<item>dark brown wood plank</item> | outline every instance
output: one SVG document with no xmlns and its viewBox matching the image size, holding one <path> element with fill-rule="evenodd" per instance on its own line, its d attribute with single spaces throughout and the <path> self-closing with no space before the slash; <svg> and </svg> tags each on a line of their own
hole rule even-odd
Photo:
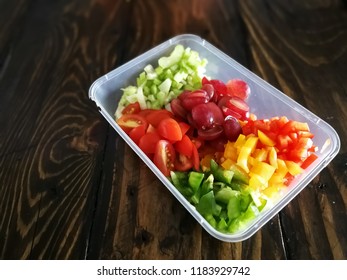
<svg viewBox="0 0 347 280">
<path fill-rule="evenodd" d="M 113 16 L 119 5 L 114 5 L 113 10 L 103 2 L 94 2 L 83 6 L 81 1 L 73 3 L 66 1 L 43 3 L 39 1 L 32 5 L 30 11 L 23 23 L 22 33 L 13 44 L 10 63 L 3 74 L 0 87 L 6 94 L 1 96 L 1 119 L 2 123 L 0 163 L 2 192 L 6 194 L 1 199 L 2 218 L 0 230 L 1 240 L 1 258 L 34 258 L 60 258 L 85 258 L 95 204 L 95 199 L 103 158 L 103 147 L 108 129 L 105 122 L 88 98 L 88 88 L 95 79 L 111 69 L 122 52 L 121 43 L 116 53 L 110 45 L 104 45 L 112 36 L 117 38 L 117 28 L 107 29 L 107 34 L 101 31 L 105 22 L 99 19 Z M 97 57 L 97 47 L 103 52 L 103 56 Z"/>
</svg>

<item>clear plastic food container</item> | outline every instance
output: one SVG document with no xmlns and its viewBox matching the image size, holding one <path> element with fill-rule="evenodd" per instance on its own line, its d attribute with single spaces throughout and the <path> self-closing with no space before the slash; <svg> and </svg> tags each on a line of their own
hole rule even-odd
<svg viewBox="0 0 347 280">
<path fill-rule="evenodd" d="M 326 167 L 337 154 L 340 148 L 340 141 L 336 132 L 331 126 L 314 114 L 281 92 L 200 37 L 188 34 L 184 34 L 173 38 L 148 51 L 96 80 L 89 89 L 89 96 L 96 104 L 100 112 L 110 124 L 170 191 L 191 214 L 209 234 L 220 240 L 228 242 L 237 242 L 247 239 L 255 233 L 294 198 L 322 169 Z M 311 131 L 314 135 L 314 143 L 319 149 L 317 153 L 318 157 L 306 170 L 292 181 L 290 185 L 269 210 L 263 210 L 257 218 L 241 231 L 233 234 L 222 233 L 213 228 L 179 192 L 119 126 L 115 121 L 114 114 L 122 94 L 121 88 L 135 84 L 135 79 L 143 70 L 145 66 L 149 64 L 156 65 L 160 57 L 169 55 L 178 43 L 198 52 L 201 58 L 206 58 L 208 62 L 205 75 L 225 82 L 232 78 L 240 78 L 247 82 L 252 91 L 247 102 L 251 110 L 259 119 L 270 118 L 276 116 L 286 116 L 290 119 L 308 123 Z"/>
</svg>

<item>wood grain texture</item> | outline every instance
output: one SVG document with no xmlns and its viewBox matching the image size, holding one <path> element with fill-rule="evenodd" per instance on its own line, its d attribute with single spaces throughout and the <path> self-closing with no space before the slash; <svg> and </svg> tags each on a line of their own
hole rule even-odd
<svg viewBox="0 0 347 280">
<path fill-rule="evenodd" d="M 335 0 L 286 1 L 274 0 L 202 0 L 182 1 L 139 0 L 11 1 L 0 0 L 0 194 L 0 259 L 347 259 L 347 150 L 347 113 L 347 6 L 345 1 Z M 332 125 L 340 135 L 341 149 L 337 157 L 286 207 L 250 239 L 236 243 L 219 242 L 205 231 L 106 122 L 99 113 L 94 103 L 88 99 L 88 88 L 97 78 L 167 39 L 183 33 L 192 33 L 201 36 Z"/>
</svg>

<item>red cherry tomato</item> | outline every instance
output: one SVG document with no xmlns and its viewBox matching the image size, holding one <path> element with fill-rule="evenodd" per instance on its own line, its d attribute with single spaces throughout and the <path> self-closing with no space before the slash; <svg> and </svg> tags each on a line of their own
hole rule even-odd
<svg viewBox="0 0 347 280">
<path fill-rule="evenodd" d="M 134 128 L 143 125 L 147 128 L 148 124 L 146 120 L 141 116 L 136 114 L 124 114 L 126 115 L 122 115 L 117 121 L 118 125 L 128 134 Z"/>
<path fill-rule="evenodd" d="M 190 130 L 191 126 L 188 124 L 184 122 L 180 122 L 178 123 L 181 129 L 182 135 L 184 135 Z"/>
<path fill-rule="evenodd" d="M 122 110 L 122 114 L 124 115 L 125 114 L 136 114 L 140 112 L 141 110 L 139 102 L 134 102 L 136 103 L 132 103 L 128 105 Z"/>
<path fill-rule="evenodd" d="M 156 144 L 161 140 L 161 138 L 157 132 L 148 132 L 139 139 L 139 143 L 138 145 L 141 150 L 148 155 L 151 154 L 153 154 L 155 151 Z"/>
<path fill-rule="evenodd" d="M 173 117 L 173 113 L 170 112 L 170 111 L 163 109 L 159 110 L 154 110 L 148 114 L 145 118 L 146 118 L 147 122 L 155 127 L 157 127 L 162 120 L 167 118 L 171 118 Z"/>
<path fill-rule="evenodd" d="M 182 140 L 175 143 L 174 146 L 175 150 L 179 153 L 184 155 L 188 157 L 190 157 L 192 156 L 193 148 L 194 144 L 193 143 L 187 135 L 183 135 Z"/>
<path fill-rule="evenodd" d="M 186 156 L 182 154 L 179 154 L 176 158 L 175 164 L 174 165 L 174 169 L 178 171 L 186 171 L 190 170 L 193 166 L 192 160 Z"/>
<path fill-rule="evenodd" d="M 180 141 L 182 138 L 182 133 L 181 128 L 176 120 L 175 120 L 171 118 L 166 118 L 162 120 L 159 123 L 157 127 L 157 131 L 160 136 L 172 142 Z"/>
<path fill-rule="evenodd" d="M 170 176 L 170 171 L 174 170 L 174 165 L 176 157 L 175 151 L 172 144 L 168 141 L 164 140 L 160 140 L 156 145 L 155 147 L 155 151 L 153 161 L 154 163 L 165 176 Z"/>
<path fill-rule="evenodd" d="M 200 171 L 200 160 L 198 151 L 196 146 L 194 145 L 193 144 L 193 148 L 192 159 L 193 167 L 196 171 Z"/>
<path fill-rule="evenodd" d="M 141 125 L 132 129 L 129 133 L 130 138 L 138 145 L 139 143 L 140 138 L 146 134 L 146 127 L 145 125 Z"/>
</svg>

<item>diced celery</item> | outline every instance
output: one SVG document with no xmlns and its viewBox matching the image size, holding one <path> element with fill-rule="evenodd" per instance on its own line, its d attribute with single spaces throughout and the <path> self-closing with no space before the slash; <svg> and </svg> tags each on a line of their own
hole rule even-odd
<svg viewBox="0 0 347 280">
<path fill-rule="evenodd" d="M 153 84 L 157 85 L 157 86 L 161 84 L 162 82 L 162 80 L 158 79 L 154 79 L 153 82 Z"/>
<path fill-rule="evenodd" d="M 159 66 L 156 68 L 155 67 L 155 71 L 157 75 L 159 75 L 163 73 L 163 68 Z"/>
<path fill-rule="evenodd" d="M 148 64 L 150 65 L 147 65 L 144 69 L 147 75 L 148 76 L 146 76 L 148 80 L 152 80 L 156 78 L 157 78 L 157 74 L 154 69 L 152 65 Z"/>
<path fill-rule="evenodd" d="M 159 91 L 157 94 L 156 102 L 157 100 L 158 104 L 161 104 L 160 108 L 163 104 L 164 105 L 165 102 L 163 101 L 165 101 L 166 93 L 162 91 Z"/>
<path fill-rule="evenodd" d="M 143 93 L 146 97 L 147 96 L 150 94 L 150 88 L 148 86 L 144 86 L 143 89 Z"/>
<path fill-rule="evenodd" d="M 136 94 L 137 95 L 137 99 L 140 105 L 140 107 L 143 111 L 143 109 L 147 109 L 146 101 L 143 93 L 142 87 L 138 87 Z"/>
<path fill-rule="evenodd" d="M 150 89 L 152 95 L 156 95 L 158 91 L 158 89 L 156 85 L 152 84 L 151 88 Z"/>
<path fill-rule="evenodd" d="M 137 80 L 137 86 L 139 87 L 143 86 L 146 82 L 147 81 L 146 72 L 142 72 L 139 76 Z"/>
<path fill-rule="evenodd" d="M 170 56 L 166 57 L 161 57 L 158 61 L 159 66 L 165 69 L 173 65 L 174 64 L 179 62 L 184 52 L 184 47 L 181 45 L 177 45 L 174 49 Z"/>
<path fill-rule="evenodd" d="M 183 80 L 187 78 L 188 74 L 185 72 L 182 71 L 178 72 L 175 74 L 173 79 L 178 83 L 179 83 Z"/>
<path fill-rule="evenodd" d="M 146 108 L 159 109 L 165 107 L 172 99 L 177 97 L 184 89 L 193 90 L 201 87 L 201 79 L 205 71 L 206 59 L 201 59 L 196 51 L 193 51 L 189 48 L 184 48 L 183 45 L 176 45 L 173 51 L 167 57 L 163 57 L 158 60 L 158 65 L 155 69 L 151 64 L 146 65 L 143 70 L 136 79 L 136 86 L 132 87 L 133 94 L 126 94 L 126 90 L 123 90 L 123 94 L 115 114 L 116 118 L 119 118 L 124 107 L 131 103 L 138 101 L 142 109 Z M 160 92 L 164 92 L 166 95 L 164 98 Z M 154 96 L 155 98 L 161 100 L 153 100 L 153 97 L 148 96 Z M 138 90 L 141 86 L 142 89 Z"/>
<path fill-rule="evenodd" d="M 168 78 L 166 79 L 160 84 L 158 88 L 159 88 L 159 90 L 165 93 L 168 93 L 170 90 L 172 82 L 171 79 Z"/>
<path fill-rule="evenodd" d="M 135 93 L 134 95 L 125 96 L 126 99 L 128 103 L 135 103 L 137 101 L 137 97 Z"/>
</svg>

